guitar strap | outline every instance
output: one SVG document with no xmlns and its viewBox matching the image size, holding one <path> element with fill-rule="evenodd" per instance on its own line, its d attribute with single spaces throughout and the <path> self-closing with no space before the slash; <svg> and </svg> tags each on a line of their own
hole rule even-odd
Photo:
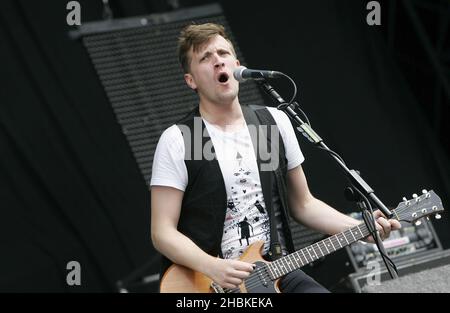
<svg viewBox="0 0 450 313">
<path fill-rule="evenodd" d="M 266 170 L 262 171 L 261 163 L 269 162 L 272 160 L 262 160 L 261 158 L 260 151 L 267 151 L 270 155 L 271 139 L 271 132 L 270 127 L 277 124 L 276 123 L 271 125 L 267 125 L 267 132 L 261 131 L 258 126 L 262 124 L 255 112 L 258 106 L 252 106 L 242 105 L 241 108 L 247 125 L 252 125 L 256 126 L 257 132 L 249 131 L 255 152 L 260 179 L 266 208 L 269 215 L 270 225 L 270 248 L 268 254 L 272 261 L 282 256 L 282 251 L 278 233 L 276 226 L 275 215 L 272 205 L 273 171 Z M 268 147 L 267 149 L 259 149 L 258 143 L 267 143 Z M 266 110 L 263 106 L 259 108 Z M 278 151 L 273 152 L 278 154 Z"/>
</svg>

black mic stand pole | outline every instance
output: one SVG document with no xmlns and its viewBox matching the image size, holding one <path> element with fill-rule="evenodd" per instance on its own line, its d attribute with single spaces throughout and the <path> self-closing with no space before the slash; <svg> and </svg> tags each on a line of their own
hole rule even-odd
<svg viewBox="0 0 450 313">
<path fill-rule="evenodd" d="M 257 80 L 257 82 L 267 94 L 279 103 L 278 109 L 283 111 L 294 121 L 298 124 L 297 131 L 301 132 L 310 142 L 327 151 L 331 151 L 320 136 L 312 129 L 310 125 L 302 121 L 298 114 L 290 107 L 293 105 L 298 105 L 295 101 L 290 105 L 283 99 L 265 79 Z M 375 194 L 373 189 L 366 183 L 356 170 L 350 170 L 343 161 L 343 160 L 336 155 L 332 153 L 330 154 L 333 158 L 343 170 L 350 181 L 352 186 L 358 190 L 378 208 L 379 208 L 384 215 L 388 218 L 392 218 L 393 214 L 381 201 Z M 393 267 L 383 257 L 387 255 L 382 243 L 377 244 L 381 255 L 391 276 L 393 279 L 398 277 L 397 273 Z M 378 234 L 376 231 L 372 232 L 375 242 L 380 239 Z M 374 227 L 367 225 L 367 226 L 370 231 Z"/>
</svg>

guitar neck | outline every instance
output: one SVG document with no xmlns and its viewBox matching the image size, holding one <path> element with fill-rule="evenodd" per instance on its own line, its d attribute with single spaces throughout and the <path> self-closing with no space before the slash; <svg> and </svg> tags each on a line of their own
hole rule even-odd
<svg viewBox="0 0 450 313">
<path fill-rule="evenodd" d="M 353 243 L 370 235 L 370 233 L 366 225 L 363 223 L 352 228 L 340 233 L 334 235 L 295 252 L 274 261 L 268 264 L 268 268 L 270 276 L 274 280 L 279 278 L 314 261 L 322 257 L 332 253 Z"/>
</svg>

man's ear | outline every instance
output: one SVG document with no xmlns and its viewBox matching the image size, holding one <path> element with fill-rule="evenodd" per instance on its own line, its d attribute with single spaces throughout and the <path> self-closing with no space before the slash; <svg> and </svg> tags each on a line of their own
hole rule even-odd
<svg viewBox="0 0 450 313">
<path fill-rule="evenodd" d="M 191 89 L 196 90 L 197 87 L 195 82 L 194 79 L 191 74 L 187 73 L 185 75 L 184 73 L 184 78 L 187 84 Z"/>
<path fill-rule="evenodd" d="M 236 63 L 237 64 L 235 65 L 240 66 L 240 62 L 237 58 Z"/>
</svg>

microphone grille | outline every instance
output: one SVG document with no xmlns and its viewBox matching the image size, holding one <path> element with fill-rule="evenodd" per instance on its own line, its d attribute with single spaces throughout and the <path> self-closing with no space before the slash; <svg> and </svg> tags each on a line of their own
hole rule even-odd
<svg viewBox="0 0 450 313">
<path fill-rule="evenodd" d="M 238 81 L 241 82 L 245 81 L 246 79 L 242 77 L 242 74 L 245 69 L 248 69 L 244 66 L 240 66 L 236 68 L 233 73 L 234 78 Z"/>
</svg>

